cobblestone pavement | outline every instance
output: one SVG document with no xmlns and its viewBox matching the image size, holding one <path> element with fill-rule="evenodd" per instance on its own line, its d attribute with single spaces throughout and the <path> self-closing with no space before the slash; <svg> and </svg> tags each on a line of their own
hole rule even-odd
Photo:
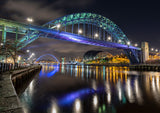
<svg viewBox="0 0 160 113">
<path fill-rule="evenodd" d="M 5 72 L 7 73 L 3 73 L 1 76 L 3 77 L 0 80 L 0 113 L 23 113 L 22 106 L 21 108 L 20 103 L 14 88 L 12 84 L 12 82 L 10 78 L 10 76 L 11 76 L 9 72 Z"/>
<path fill-rule="evenodd" d="M 23 109 L 20 102 L 15 90 L 11 80 L 11 74 L 10 72 L 6 72 L 0 75 L 1 76 L 0 81 L 0 113 L 24 113 L 23 110 Z M 30 72 L 32 68 L 34 70 L 36 68 L 41 68 L 41 66 L 31 66 L 33 67 L 29 67 L 22 69 L 18 70 L 14 70 L 12 73 L 12 78 L 14 75 L 18 75 L 19 73 Z"/>
</svg>

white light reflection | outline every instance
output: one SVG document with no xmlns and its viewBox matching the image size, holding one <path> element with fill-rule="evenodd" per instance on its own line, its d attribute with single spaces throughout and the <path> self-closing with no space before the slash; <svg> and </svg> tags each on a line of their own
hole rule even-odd
<svg viewBox="0 0 160 113">
<path fill-rule="evenodd" d="M 157 83 L 154 83 L 158 81 L 155 80 L 155 76 L 151 76 L 152 78 L 152 82 L 151 80 L 152 84 L 152 88 L 153 96 L 156 102 L 159 103 L 160 103 L 159 99 L 160 100 L 157 90 L 156 89 L 156 87 Z"/>
<path fill-rule="evenodd" d="M 126 91 L 129 102 L 132 103 L 135 101 L 134 98 L 131 85 L 130 79 L 129 77 L 126 83 Z"/>
<path fill-rule="evenodd" d="M 57 113 L 56 109 L 57 108 L 53 107 L 51 113 Z"/>
<path fill-rule="evenodd" d="M 32 80 L 29 85 L 29 89 L 28 90 L 31 97 L 32 97 L 33 92 L 34 80 Z"/>
<path fill-rule="evenodd" d="M 107 93 L 107 99 L 109 105 L 111 102 L 111 93 L 109 93 L 111 92 Z"/>
<path fill-rule="evenodd" d="M 159 91 L 159 75 L 156 79 L 157 90 Z"/>
<path fill-rule="evenodd" d="M 88 65 L 87 67 L 87 72 L 86 70 L 87 80 L 88 78 L 88 72 L 89 74 Z"/>
<path fill-rule="evenodd" d="M 122 100 L 122 95 L 121 84 L 120 79 L 117 84 L 118 97 L 121 102 Z"/>
<path fill-rule="evenodd" d="M 92 82 L 92 88 L 95 90 L 97 90 L 96 81 L 94 79 Z"/>
<path fill-rule="evenodd" d="M 75 69 L 75 75 L 77 78 L 78 71 L 77 73 L 78 69 L 78 66 L 76 64 Z"/>
<path fill-rule="evenodd" d="M 112 103 L 111 102 L 111 90 L 109 84 L 110 83 L 106 83 L 106 87 L 107 99 L 108 104 Z"/>
<path fill-rule="evenodd" d="M 97 95 L 94 95 L 93 100 L 94 108 L 97 108 L 98 102 L 98 100 Z"/>
<path fill-rule="evenodd" d="M 51 112 L 52 113 L 58 113 L 58 107 L 55 101 L 52 101 Z"/>
<path fill-rule="evenodd" d="M 84 65 L 82 65 L 81 67 L 82 69 L 81 74 L 82 80 L 84 76 Z"/>
<path fill-rule="evenodd" d="M 135 80 L 135 85 L 134 83 L 135 87 L 135 92 L 138 104 L 142 104 L 143 101 L 141 92 L 139 87 L 138 78 Z"/>
<path fill-rule="evenodd" d="M 74 110 L 75 113 L 81 113 L 81 104 L 80 99 L 76 99 L 75 101 Z"/>
</svg>

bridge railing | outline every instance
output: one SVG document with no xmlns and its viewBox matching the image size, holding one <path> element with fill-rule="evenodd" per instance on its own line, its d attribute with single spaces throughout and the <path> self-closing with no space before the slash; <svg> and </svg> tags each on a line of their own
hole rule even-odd
<svg viewBox="0 0 160 113">
<path fill-rule="evenodd" d="M 27 65 L 24 65 L 16 63 L 14 66 L 12 63 L 4 63 L 0 62 L 0 74 L 1 76 L 3 72 L 10 71 L 16 69 L 27 67 Z"/>
</svg>

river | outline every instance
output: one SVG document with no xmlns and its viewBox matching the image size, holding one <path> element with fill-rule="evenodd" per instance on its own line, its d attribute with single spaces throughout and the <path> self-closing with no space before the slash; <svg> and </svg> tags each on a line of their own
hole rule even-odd
<svg viewBox="0 0 160 113">
<path fill-rule="evenodd" d="M 117 67 L 111 66 L 113 67 L 101 66 L 88 66 L 80 65 L 82 66 L 74 65 L 43 65 L 42 69 L 39 74 L 36 75 L 35 78 L 31 81 L 29 85 L 20 97 L 21 102 L 24 109 L 25 113 L 160 113 L 160 81 L 159 83 L 160 73 L 158 72 L 145 72 L 129 71 L 129 67 Z"/>
</svg>

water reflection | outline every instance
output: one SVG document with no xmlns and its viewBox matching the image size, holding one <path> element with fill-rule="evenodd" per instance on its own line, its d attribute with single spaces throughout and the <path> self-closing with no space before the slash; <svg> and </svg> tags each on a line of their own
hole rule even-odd
<svg viewBox="0 0 160 113">
<path fill-rule="evenodd" d="M 39 76 L 42 76 L 40 77 L 45 76 L 50 77 L 54 75 L 55 73 L 59 71 L 59 65 L 44 65 L 43 64 L 42 69 L 39 74 Z M 64 66 L 63 64 L 62 67 L 62 71 L 63 69 L 62 73 L 64 73 L 64 68 L 63 70 Z"/>
<path fill-rule="evenodd" d="M 159 107 L 160 103 L 160 84 L 159 80 L 160 72 L 141 72 L 129 71 L 129 68 L 125 67 L 121 67 L 93 66 L 88 66 L 82 65 L 84 66 L 74 65 L 61 65 L 59 66 L 44 66 L 39 74 L 40 77 L 30 83 L 29 87 L 26 90 L 21 98 L 22 102 L 26 105 L 25 108 L 28 113 L 36 113 L 35 110 L 39 112 L 43 108 L 42 112 L 51 113 L 84 113 L 82 112 L 91 113 L 106 113 L 104 112 L 111 113 L 119 113 L 128 112 L 133 110 L 136 113 L 136 109 L 146 108 L 149 109 L 148 106 L 154 108 L 155 112 L 160 109 Z M 141 113 L 146 113 L 145 109 L 141 109 Z M 38 98 L 39 93 L 44 93 Z M 37 103 L 41 103 L 40 106 L 36 105 Z M 124 106 L 128 106 L 130 109 L 123 107 Z M 159 105 L 154 107 L 154 104 Z M 48 78 L 50 79 L 44 79 L 44 77 Z M 34 92 L 35 89 L 38 92 Z M 28 106 L 25 104 L 28 103 Z M 134 109 L 131 108 L 134 107 Z"/>
<path fill-rule="evenodd" d="M 50 113 L 58 113 L 58 107 L 55 101 L 52 100 L 51 105 L 51 109 Z"/>
<path fill-rule="evenodd" d="M 76 99 L 74 105 L 74 113 L 82 113 L 82 109 L 81 106 L 82 108 L 81 103 L 80 99 Z"/>
<path fill-rule="evenodd" d="M 96 110 L 98 105 L 98 99 L 97 95 L 94 95 L 93 98 L 94 109 Z"/>
</svg>

